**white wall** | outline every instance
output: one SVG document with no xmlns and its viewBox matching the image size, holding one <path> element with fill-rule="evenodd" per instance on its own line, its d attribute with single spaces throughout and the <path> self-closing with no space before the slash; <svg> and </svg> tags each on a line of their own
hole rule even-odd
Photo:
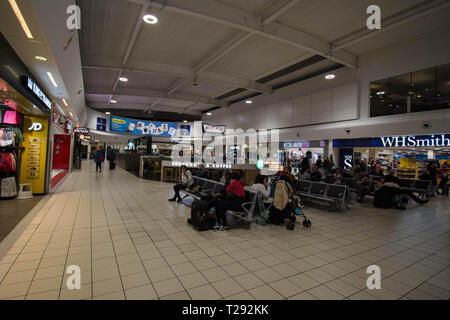
<svg viewBox="0 0 450 320">
<path fill-rule="evenodd" d="M 386 47 L 378 49 L 366 55 L 359 57 L 359 69 L 343 68 L 335 71 L 336 79 L 326 80 L 320 76 L 277 90 L 274 94 L 255 97 L 251 106 L 241 102 L 230 107 L 214 111 L 212 117 L 204 116 L 203 121 L 213 124 L 225 124 L 230 128 L 256 129 L 287 128 L 280 130 L 280 140 L 351 138 L 386 135 L 446 133 L 450 132 L 450 109 L 444 110 L 370 118 L 369 115 L 369 90 L 370 82 L 397 75 L 444 64 L 450 63 L 450 42 L 445 40 L 443 35 L 450 34 L 450 25 Z M 424 120 L 431 121 L 432 125 L 430 129 L 421 128 Z M 352 129 L 350 134 L 345 133 L 346 128 Z"/>
</svg>

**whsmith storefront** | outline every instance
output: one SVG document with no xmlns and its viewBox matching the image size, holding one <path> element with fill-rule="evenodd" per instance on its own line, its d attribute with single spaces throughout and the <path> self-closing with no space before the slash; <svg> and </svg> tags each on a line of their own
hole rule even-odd
<svg viewBox="0 0 450 320">
<path fill-rule="evenodd" d="M 445 166 L 449 163 L 450 151 L 450 135 L 445 133 L 422 136 L 407 135 L 403 136 L 378 137 L 355 139 L 339 139 L 333 141 L 333 150 L 336 155 L 339 154 L 339 166 L 342 168 L 348 168 L 363 159 L 367 164 L 373 160 L 379 163 L 385 171 L 389 167 L 396 169 L 398 177 L 417 179 L 424 171 L 428 163 L 432 161 L 437 163 L 441 166 Z"/>
</svg>

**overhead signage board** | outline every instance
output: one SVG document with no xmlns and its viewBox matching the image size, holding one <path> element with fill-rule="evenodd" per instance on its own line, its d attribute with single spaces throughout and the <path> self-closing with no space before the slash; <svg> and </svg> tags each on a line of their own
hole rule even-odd
<svg viewBox="0 0 450 320">
<path fill-rule="evenodd" d="M 285 142 L 283 145 L 284 148 L 308 148 L 309 146 L 309 141 L 292 141 L 290 142 Z"/>
<path fill-rule="evenodd" d="M 224 125 L 212 125 L 204 123 L 203 124 L 203 131 L 204 133 L 219 134 L 224 134 L 226 129 L 226 126 Z"/>
<path fill-rule="evenodd" d="M 78 127 L 73 129 L 74 133 L 79 134 L 89 135 L 90 133 L 90 129 L 88 128 Z"/>
<path fill-rule="evenodd" d="M 49 98 L 45 95 L 38 85 L 29 77 L 27 77 L 27 86 L 43 103 L 50 109 L 52 109 L 52 103 Z"/>
<path fill-rule="evenodd" d="M 163 122 L 154 122 L 139 120 L 110 116 L 110 131 L 115 132 L 131 134 L 140 135 L 146 135 L 166 137 L 172 137 L 176 135 L 177 131 L 177 123 Z"/>
<path fill-rule="evenodd" d="M 104 118 L 97 117 L 97 130 L 100 131 L 106 131 L 106 121 L 108 121 Z"/>
<path fill-rule="evenodd" d="M 380 137 L 371 138 L 349 139 L 339 139 L 333 140 L 333 147 L 336 148 L 365 147 L 382 147 L 386 148 L 409 147 L 450 147 L 450 135 L 446 134 L 433 134 L 435 135 L 417 136 L 412 135 L 408 136 L 402 136 Z"/>
</svg>

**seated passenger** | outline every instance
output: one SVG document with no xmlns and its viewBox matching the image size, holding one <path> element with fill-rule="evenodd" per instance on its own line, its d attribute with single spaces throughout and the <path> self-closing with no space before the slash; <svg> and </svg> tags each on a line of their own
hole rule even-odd
<svg viewBox="0 0 450 320">
<path fill-rule="evenodd" d="M 322 175 L 319 170 L 317 166 L 315 165 L 314 164 L 313 171 L 311 174 L 311 181 L 315 181 L 320 182 L 322 179 Z"/>
<path fill-rule="evenodd" d="M 288 166 L 286 171 L 287 171 L 286 175 L 289 180 L 289 181 L 292 187 L 294 185 L 296 180 L 294 175 L 292 173 L 292 167 L 290 166 Z"/>
<path fill-rule="evenodd" d="M 370 190 L 373 180 L 368 176 L 366 171 L 356 171 L 355 169 L 356 188 L 358 192 L 358 202 L 363 203 L 363 200 L 365 196 Z"/>
<path fill-rule="evenodd" d="M 208 171 L 206 169 L 204 164 L 202 164 L 204 163 L 200 164 L 198 169 L 196 170 L 195 175 L 196 176 L 202 178 L 208 179 Z"/>
<path fill-rule="evenodd" d="M 309 168 L 305 167 L 301 167 L 299 176 L 298 176 L 300 180 L 311 180 L 311 177 L 309 172 Z"/>
<path fill-rule="evenodd" d="M 270 186 L 267 181 L 268 181 L 267 177 L 266 177 L 262 175 L 258 174 L 255 179 L 255 180 L 254 184 L 250 187 L 248 188 L 254 191 L 258 192 L 262 195 L 264 202 L 269 203 L 271 202 L 270 193 Z"/>
<path fill-rule="evenodd" d="M 242 209 L 241 205 L 245 202 L 245 192 L 244 188 L 245 184 L 240 178 L 239 174 L 235 173 L 231 175 L 230 182 L 226 188 L 226 195 L 224 199 L 217 201 L 216 208 L 216 212 L 217 224 L 214 228 L 215 231 L 228 231 L 228 226 L 226 218 L 226 211 L 230 210 L 235 211 L 241 211 Z"/>
<path fill-rule="evenodd" d="M 190 170 L 188 170 L 186 166 L 182 166 L 181 169 L 181 183 L 179 183 L 174 186 L 174 191 L 175 193 L 173 197 L 168 200 L 172 202 L 174 201 L 181 202 L 182 200 L 180 194 L 179 195 L 180 190 L 184 190 L 192 186 L 194 182 L 192 174 Z"/>
</svg>

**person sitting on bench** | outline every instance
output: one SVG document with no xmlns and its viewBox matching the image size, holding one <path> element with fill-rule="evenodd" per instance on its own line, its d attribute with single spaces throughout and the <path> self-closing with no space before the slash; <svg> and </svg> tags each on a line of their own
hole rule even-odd
<svg viewBox="0 0 450 320">
<path fill-rule="evenodd" d="M 174 187 L 174 191 L 175 193 L 173 197 L 168 200 L 172 202 L 174 201 L 181 202 L 182 200 L 180 193 L 179 195 L 180 190 L 184 190 L 192 186 L 194 182 L 192 174 L 190 170 L 188 170 L 186 166 L 182 166 L 181 169 L 181 183 L 177 184 Z"/>
<path fill-rule="evenodd" d="M 217 201 L 216 208 L 217 225 L 214 228 L 214 230 L 219 232 L 228 231 L 228 226 L 226 218 L 226 211 L 230 210 L 233 211 L 241 211 L 242 209 L 241 205 L 245 202 L 245 192 L 244 188 L 245 184 L 240 178 L 239 174 L 233 173 L 230 178 L 230 182 L 226 188 L 226 195 L 225 199 Z"/>
</svg>

